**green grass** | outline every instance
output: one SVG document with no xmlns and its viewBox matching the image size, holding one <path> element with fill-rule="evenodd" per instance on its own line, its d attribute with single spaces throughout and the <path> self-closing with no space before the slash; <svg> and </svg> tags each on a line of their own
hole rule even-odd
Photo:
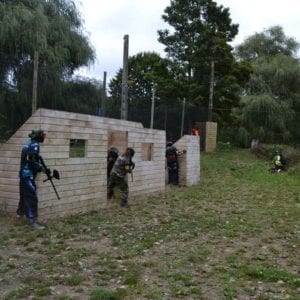
<svg viewBox="0 0 300 300">
<path fill-rule="evenodd" d="M 201 184 L 191 187 L 167 188 L 165 195 L 132 202 L 128 209 L 112 208 L 82 216 L 74 216 L 47 222 L 47 231 L 35 231 L 24 222 L 19 225 L 11 218 L 0 216 L 0 288 L 4 299 L 32 298 L 39 299 L 184 299 L 297 299 L 299 292 L 299 276 L 300 190 L 299 165 L 295 165 L 283 174 L 268 174 L 269 162 L 255 157 L 247 150 L 225 148 L 221 152 L 201 155 Z"/>
</svg>

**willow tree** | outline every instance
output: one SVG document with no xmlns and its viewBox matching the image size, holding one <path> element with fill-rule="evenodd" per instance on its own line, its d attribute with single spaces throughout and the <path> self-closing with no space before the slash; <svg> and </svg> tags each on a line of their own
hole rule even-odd
<svg viewBox="0 0 300 300">
<path fill-rule="evenodd" d="M 80 15 L 73 1 L 65 0 L 27 0 L 23 1 L 13 0 L 0 0 L 0 83 L 1 87 L 0 98 L 1 111 L 6 119 L 0 120 L 9 129 L 13 130 L 29 116 L 31 112 L 32 83 L 34 54 L 37 50 L 39 54 L 38 90 L 39 106 L 55 108 L 57 103 L 61 101 L 61 95 L 60 82 L 70 77 L 76 69 L 93 61 L 94 53 L 87 38 L 84 34 Z"/>
<path fill-rule="evenodd" d="M 260 33 L 256 33 L 248 38 L 240 45 L 236 49 L 236 54 L 239 59 L 250 62 L 254 71 L 249 82 L 244 91 L 243 107 L 242 114 L 242 124 L 246 129 L 252 138 L 260 139 L 267 142 L 292 142 L 300 139 L 299 126 L 300 120 L 298 111 L 300 107 L 300 71 L 299 60 L 296 55 L 300 45 L 294 39 L 286 36 L 280 26 L 273 26 Z"/>
</svg>

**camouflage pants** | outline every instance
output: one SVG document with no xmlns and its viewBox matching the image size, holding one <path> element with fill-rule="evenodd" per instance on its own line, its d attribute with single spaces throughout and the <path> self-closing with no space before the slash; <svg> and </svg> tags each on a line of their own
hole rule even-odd
<svg viewBox="0 0 300 300">
<path fill-rule="evenodd" d="M 125 206 L 127 204 L 128 200 L 128 196 L 129 190 L 127 180 L 127 176 L 125 177 L 120 177 L 115 174 L 116 173 L 111 173 L 108 181 L 107 194 L 108 199 L 110 199 L 112 198 L 114 193 L 114 189 L 116 186 L 119 187 L 122 193 L 121 196 L 121 206 Z"/>
</svg>

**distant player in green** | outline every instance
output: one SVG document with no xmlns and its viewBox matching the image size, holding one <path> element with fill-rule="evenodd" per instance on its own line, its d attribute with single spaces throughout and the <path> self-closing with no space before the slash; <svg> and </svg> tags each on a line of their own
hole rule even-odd
<svg viewBox="0 0 300 300">
<path fill-rule="evenodd" d="M 274 163 L 273 171 L 278 172 L 280 172 L 284 170 L 285 164 L 285 159 L 281 152 L 278 150 L 275 151 L 275 156 L 273 158 L 273 165 Z"/>
</svg>

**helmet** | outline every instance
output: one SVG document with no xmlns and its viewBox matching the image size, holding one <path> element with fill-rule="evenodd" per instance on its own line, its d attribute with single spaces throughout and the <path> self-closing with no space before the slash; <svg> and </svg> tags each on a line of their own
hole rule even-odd
<svg viewBox="0 0 300 300">
<path fill-rule="evenodd" d="M 132 157 L 134 156 L 135 152 L 133 148 L 129 147 L 126 149 L 126 150 L 128 154 Z"/>
<path fill-rule="evenodd" d="M 169 147 L 170 147 L 174 144 L 171 142 L 167 142 L 166 146 Z"/>
<path fill-rule="evenodd" d="M 46 135 L 44 131 L 40 128 L 34 128 L 28 136 L 33 140 L 35 140 L 39 142 L 43 142 L 45 138 L 45 134 Z"/>
<path fill-rule="evenodd" d="M 117 148 L 115 147 L 111 147 L 108 151 L 108 156 L 110 157 L 117 158 L 119 154 L 119 152 Z"/>
</svg>

